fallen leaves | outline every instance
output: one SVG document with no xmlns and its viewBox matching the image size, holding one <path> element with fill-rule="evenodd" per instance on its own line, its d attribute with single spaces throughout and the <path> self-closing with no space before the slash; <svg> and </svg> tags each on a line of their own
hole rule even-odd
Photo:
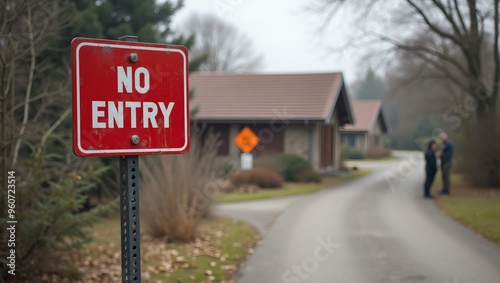
<svg viewBox="0 0 500 283">
<path fill-rule="evenodd" d="M 146 235 L 141 235 L 141 273 L 143 282 L 164 282 L 164 278 L 171 278 L 172 274 L 179 270 L 190 270 L 198 272 L 198 276 L 191 275 L 185 276 L 185 280 L 177 282 L 219 282 L 234 283 L 234 281 L 224 279 L 229 278 L 238 269 L 239 261 L 245 257 L 233 255 L 224 250 L 224 243 L 228 249 L 238 247 L 248 254 L 253 254 L 253 245 L 257 240 L 254 234 L 242 237 L 227 239 L 229 231 L 238 223 L 233 220 L 217 220 L 212 220 L 215 224 L 199 231 L 198 236 L 190 243 L 170 243 L 152 238 Z M 9 282 L 22 283 L 106 283 L 121 282 L 121 254 L 119 241 L 115 234 L 105 231 L 96 236 L 97 240 L 84 251 L 64 256 L 64 261 L 78 268 L 85 276 L 80 279 L 73 279 L 55 274 L 30 274 L 29 271 L 23 271 L 25 276 L 20 276 Z"/>
</svg>

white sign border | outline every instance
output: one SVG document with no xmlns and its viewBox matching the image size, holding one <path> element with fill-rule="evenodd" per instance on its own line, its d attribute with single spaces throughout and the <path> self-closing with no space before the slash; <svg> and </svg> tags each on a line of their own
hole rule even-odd
<svg viewBox="0 0 500 283">
<path fill-rule="evenodd" d="M 122 153 L 125 155 L 135 155 L 134 153 L 153 153 L 161 154 L 163 152 L 175 153 L 176 152 L 181 152 L 185 150 L 189 143 L 189 139 L 188 98 L 189 100 L 187 81 L 188 76 L 187 71 L 187 55 L 181 50 L 177 49 L 165 48 L 146 46 L 126 45 L 90 42 L 82 42 L 77 45 L 75 54 L 76 60 L 76 84 L 77 134 L 77 145 L 80 152 L 86 155 L 98 155 L 111 154 L 118 155 Z M 184 130 L 185 134 L 184 145 L 179 148 L 149 148 L 127 149 L 85 150 L 81 144 L 81 119 L 80 114 L 81 110 L 80 99 L 80 57 L 79 55 L 80 49 L 85 46 L 106 47 L 128 49 L 144 50 L 166 52 L 172 52 L 179 53 L 183 56 L 184 72 Z"/>
</svg>

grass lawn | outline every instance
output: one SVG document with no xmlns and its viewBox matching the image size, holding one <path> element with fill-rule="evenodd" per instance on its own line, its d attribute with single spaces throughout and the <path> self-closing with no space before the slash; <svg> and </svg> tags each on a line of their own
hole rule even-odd
<svg viewBox="0 0 500 283">
<path fill-rule="evenodd" d="M 361 170 L 347 176 L 337 177 L 324 176 L 322 183 L 287 183 L 283 188 L 269 189 L 264 189 L 254 193 L 231 193 L 223 194 L 218 197 L 218 202 L 231 202 L 255 200 L 281 197 L 305 194 L 316 192 L 326 188 L 344 183 L 368 174 L 371 171 Z"/>
<path fill-rule="evenodd" d="M 191 243 L 168 243 L 142 235 L 141 242 L 142 282 L 220 282 L 228 279 L 239 267 L 240 263 L 253 253 L 253 248 L 259 237 L 257 231 L 251 226 L 243 222 L 225 218 L 214 217 L 203 221 L 199 230 L 199 236 Z M 81 279 L 72 281 L 63 281 L 74 283 L 104 283 L 121 282 L 120 241 L 119 218 L 118 216 L 98 224 L 93 228 L 96 240 L 79 254 L 73 256 L 72 261 L 84 275 Z M 58 280 L 46 282 L 64 282 Z"/>
<path fill-rule="evenodd" d="M 451 196 L 438 196 L 436 201 L 440 208 L 452 217 L 461 223 L 487 238 L 495 242 L 500 244 L 500 189 L 496 189 L 474 188 L 465 182 L 460 175 L 453 175 L 452 178 Z M 441 189 L 442 183 L 440 173 L 436 177 L 436 182 L 433 187 L 436 193 Z"/>
</svg>

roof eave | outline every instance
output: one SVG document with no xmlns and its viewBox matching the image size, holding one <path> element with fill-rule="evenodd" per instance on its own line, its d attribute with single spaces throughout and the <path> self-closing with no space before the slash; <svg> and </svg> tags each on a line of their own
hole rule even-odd
<svg viewBox="0 0 500 283">
<path fill-rule="evenodd" d="M 367 133 L 370 131 L 368 130 L 354 130 L 344 129 L 340 129 L 340 132 L 343 133 Z"/>
<path fill-rule="evenodd" d="M 341 126 L 343 126 L 347 124 L 354 124 L 355 120 L 352 109 L 352 106 L 350 102 L 349 95 L 348 95 L 345 87 L 344 80 L 343 76 L 341 75 L 340 81 L 336 90 L 335 91 L 335 97 L 327 116 L 326 116 L 324 121 L 326 124 L 330 123 L 330 120 L 337 106 L 337 102 L 338 102 L 340 96 L 343 95 L 343 100 L 345 104 L 344 106 L 346 110 L 347 114 L 347 121 L 341 123 L 342 119 L 339 119 L 340 125 Z"/>
<path fill-rule="evenodd" d="M 382 132 L 386 133 L 390 133 L 390 130 L 386 118 L 385 120 L 385 115 L 383 111 L 383 108 L 381 107 L 379 115 L 379 119 L 381 120 Z"/>
<path fill-rule="evenodd" d="M 281 122 L 286 124 L 290 123 L 297 124 L 320 123 L 324 121 L 322 118 L 308 118 L 300 119 L 292 118 L 280 117 L 278 118 L 233 118 L 229 119 L 219 118 L 192 118 L 191 120 L 194 122 L 222 123 L 264 123 Z"/>
</svg>

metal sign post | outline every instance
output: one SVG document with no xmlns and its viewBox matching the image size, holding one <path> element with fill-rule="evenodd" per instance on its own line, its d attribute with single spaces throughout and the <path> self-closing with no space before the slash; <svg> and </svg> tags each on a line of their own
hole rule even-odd
<svg viewBox="0 0 500 283">
<path fill-rule="evenodd" d="M 253 167 L 253 156 L 250 152 L 259 144 L 260 140 L 258 136 L 246 125 L 239 133 L 235 138 L 234 141 L 239 148 L 241 149 L 242 153 L 240 157 L 240 166 L 242 170 L 251 170 Z"/>
<path fill-rule="evenodd" d="M 141 283 L 139 191 L 139 155 L 179 154 L 188 152 L 190 143 L 189 132 L 189 112 L 188 51 L 186 47 L 156 43 L 141 43 L 136 36 L 124 36 L 116 40 L 97 39 L 76 37 L 72 42 L 73 128 L 73 151 L 79 157 L 102 156 L 119 156 L 120 164 L 120 219 L 122 283 Z"/>
<path fill-rule="evenodd" d="M 122 272 L 122 283 L 141 283 L 140 235 L 139 192 L 139 159 L 137 155 L 133 156 L 120 156 L 120 202 L 121 236 L 121 250 Z M 137 42 L 138 38 L 134 36 L 125 36 L 118 39 L 120 40 Z M 131 137 L 131 142 L 134 143 L 134 137 Z"/>
<path fill-rule="evenodd" d="M 120 208 L 121 230 L 121 250 L 122 272 L 122 283 L 141 283 L 141 278 L 140 239 L 139 189 L 139 160 L 138 156 L 120 156 Z"/>
</svg>

